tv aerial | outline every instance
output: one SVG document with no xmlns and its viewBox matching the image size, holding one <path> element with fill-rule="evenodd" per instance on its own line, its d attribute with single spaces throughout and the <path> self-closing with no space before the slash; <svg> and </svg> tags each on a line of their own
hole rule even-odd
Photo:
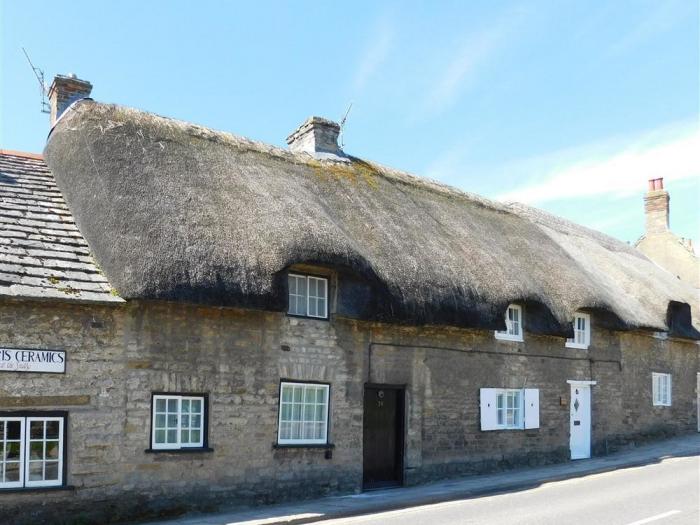
<svg viewBox="0 0 700 525">
<path fill-rule="evenodd" d="M 50 113 L 50 105 L 48 99 L 48 92 L 49 90 L 45 82 L 44 72 L 33 64 L 26 50 L 22 47 L 23 52 L 39 83 L 40 88 L 41 104 L 41 112 L 46 113 Z"/>
<path fill-rule="evenodd" d="M 344 136 L 343 131 L 344 133 L 344 127 L 351 109 L 353 104 L 351 101 L 343 117 L 340 122 L 340 148 L 344 147 Z"/>
</svg>

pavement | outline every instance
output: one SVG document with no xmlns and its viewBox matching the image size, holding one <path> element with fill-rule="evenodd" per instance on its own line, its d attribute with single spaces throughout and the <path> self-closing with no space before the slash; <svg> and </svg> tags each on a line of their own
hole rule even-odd
<svg viewBox="0 0 700 525">
<path fill-rule="evenodd" d="M 175 519 L 147 522 L 152 525 L 292 525 L 352 517 L 472 498 L 485 495 L 528 490 L 549 483 L 647 465 L 654 465 L 670 458 L 695 457 L 693 467 L 698 470 L 697 459 L 700 455 L 700 434 L 692 434 L 634 448 L 606 456 L 541 467 L 505 471 L 493 474 L 463 477 L 423 485 L 302 501 L 292 503 L 244 509 L 234 509 L 213 514 L 187 514 Z"/>
</svg>

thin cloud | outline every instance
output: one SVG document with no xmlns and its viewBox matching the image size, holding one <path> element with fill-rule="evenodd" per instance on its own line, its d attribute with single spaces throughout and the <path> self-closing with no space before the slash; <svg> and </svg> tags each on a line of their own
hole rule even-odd
<svg viewBox="0 0 700 525">
<path fill-rule="evenodd" d="M 496 196 L 501 201 L 517 201 L 532 204 L 603 195 L 621 197 L 638 194 L 648 179 L 662 177 L 669 181 L 700 177 L 700 132 L 696 125 L 683 123 L 658 129 L 651 133 L 628 141 L 624 146 L 619 146 L 620 139 L 610 139 L 617 147 L 612 149 L 610 144 L 600 144 L 593 148 L 588 147 L 550 155 L 554 164 L 542 177 L 535 174 L 522 175 L 530 181 L 512 191 Z M 523 161 L 522 166 L 535 164 L 541 166 L 547 163 L 541 159 L 537 162 Z M 517 162 L 510 169 L 514 173 L 518 172 Z"/>
<path fill-rule="evenodd" d="M 512 35 L 515 27 L 520 20 L 519 13 L 510 12 L 507 17 L 504 17 L 493 25 L 466 38 L 458 48 L 456 53 L 437 76 L 437 80 L 428 92 L 423 104 L 421 116 L 433 116 L 443 112 L 456 103 L 466 90 L 476 82 L 479 71 L 483 65 L 491 60 L 502 48 Z"/>
<path fill-rule="evenodd" d="M 696 6 L 691 2 L 685 2 L 666 0 L 667 1 L 655 3 L 646 16 L 637 23 L 632 30 L 622 36 L 610 49 L 611 54 L 616 55 L 621 54 L 646 43 L 653 38 L 669 31 L 678 23 L 684 20 L 688 17 L 697 18 Z"/>
<path fill-rule="evenodd" d="M 465 155 L 464 148 L 460 147 L 454 147 L 446 150 L 431 162 L 428 166 L 425 171 L 427 177 L 438 180 L 447 181 L 452 178 L 455 174 L 460 172 L 463 164 Z"/>
<path fill-rule="evenodd" d="M 587 222 L 586 226 L 592 229 L 603 232 L 611 232 L 623 225 L 635 224 L 639 224 L 641 210 L 636 201 L 634 206 L 622 208 L 617 211 L 611 211 L 607 209 L 599 216 Z"/>
<path fill-rule="evenodd" d="M 396 31 L 392 23 L 385 18 L 381 18 L 376 24 L 371 37 L 366 44 L 354 75 L 353 86 L 356 92 L 363 90 L 367 84 L 388 58 L 394 46 Z"/>
</svg>

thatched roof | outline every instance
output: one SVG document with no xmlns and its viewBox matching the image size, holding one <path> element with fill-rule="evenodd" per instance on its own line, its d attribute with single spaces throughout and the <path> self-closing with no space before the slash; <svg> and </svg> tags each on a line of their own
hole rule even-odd
<svg viewBox="0 0 700 525">
<path fill-rule="evenodd" d="M 611 238 L 535 210 L 498 203 L 352 157 L 348 163 L 320 159 L 132 109 L 86 101 L 78 102 L 57 122 L 44 152 L 79 226 L 109 280 L 124 298 L 179 300 L 207 304 L 285 310 L 286 302 L 284 271 L 292 264 L 307 263 L 339 268 L 374 293 L 372 306 L 364 309 L 361 316 L 402 322 L 502 328 L 504 309 L 511 302 L 523 302 L 542 314 L 529 325 L 548 333 L 568 334 L 574 312 L 585 307 L 607 313 L 622 328 L 668 329 L 666 313 L 670 301 L 697 305 L 695 293 L 634 249 Z"/>
</svg>

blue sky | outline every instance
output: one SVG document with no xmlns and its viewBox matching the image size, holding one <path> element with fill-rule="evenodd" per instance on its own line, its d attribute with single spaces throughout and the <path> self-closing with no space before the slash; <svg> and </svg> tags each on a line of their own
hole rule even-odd
<svg viewBox="0 0 700 525">
<path fill-rule="evenodd" d="M 649 177 L 663 176 L 671 195 L 671 229 L 700 243 L 700 175 L 698 5 L 696 0 L 659 1 L 403 2 L 222 2 L 64 2 L 0 0 L 0 148 L 41 152 L 48 127 L 48 116 L 39 112 L 39 87 L 20 49 L 24 46 L 49 80 L 56 74 L 73 72 L 93 83 L 95 99 L 128 105 L 283 146 L 286 135 L 312 113 L 338 120 L 352 101 L 344 139 L 346 152 L 494 198 L 521 200 L 628 241 L 635 241 L 643 232 L 642 197 Z"/>
</svg>

